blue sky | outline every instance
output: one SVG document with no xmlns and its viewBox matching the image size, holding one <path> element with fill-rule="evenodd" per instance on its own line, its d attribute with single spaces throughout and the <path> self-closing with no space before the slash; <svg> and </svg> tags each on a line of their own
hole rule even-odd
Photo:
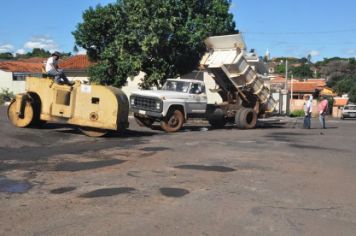
<svg viewBox="0 0 356 236">
<path fill-rule="evenodd" d="M 235 17 L 237 28 L 244 33 L 244 37 L 248 46 L 256 49 L 261 56 L 269 48 L 272 57 L 281 56 L 291 56 L 302 57 L 311 54 L 314 61 L 327 57 L 339 56 L 344 57 L 356 57 L 356 0 L 348 0 L 329 1 L 321 0 L 300 0 L 296 1 L 288 0 L 232 0 L 231 11 Z M 74 44 L 74 40 L 71 33 L 75 28 L 76 24 L 81 21 L 82 12 L 90 6 L 100 4 L 104 5 L 114 0 L 68 0 L 54 1 L 36 0 L 32 1 L 22 0 L 3 0 L 0 6 L 0 51 L 23 52 L 28 51 L 35 47 L 43 47 L 48 50 L 72 51 Z"/>
</svg>

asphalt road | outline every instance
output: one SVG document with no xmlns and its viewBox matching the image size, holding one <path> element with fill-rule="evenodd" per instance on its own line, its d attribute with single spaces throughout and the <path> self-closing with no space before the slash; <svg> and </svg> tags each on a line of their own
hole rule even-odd
<svg viewBox="0 0 356 236">
<path fill-rule="evenodd" d="M 254 130 L 238 130 L 231 127 L 214 131 L 207 125 L 190 124 L 180 133 L 166 134 L 158 129 L 138 128 L 132 120 L 130 131 L 103 138 L 88 138 L 68 125 L 48 124 L 42 129 L 20 129 L 12 127 L 7 121 L 5 107 L 0 107 L 0 235 L 220 235 L 356 235 L 356 120 L 341 121 L 328 119 L 328 130 L 320 131 L 316 119 L 311 126 L 316 127 L 310 130 L 300 129 L 301 122 L 291 120 L 284 124 L 264 125 Z"/>
</svg>

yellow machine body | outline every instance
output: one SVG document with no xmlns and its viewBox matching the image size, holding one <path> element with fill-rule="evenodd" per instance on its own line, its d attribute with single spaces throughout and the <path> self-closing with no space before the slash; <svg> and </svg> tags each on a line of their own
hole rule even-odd
<svg viewBox="0 0 356 236">
<path fill-rule="evenodd" d="M 110 86 L 92 85 L 82 84 L 77 81 L 73 86 L 65 85 L 60 85 L 53 82 L 53 79 L 47 78 L 28 77 L 26 80 L 26 94 L 17 95 L 16 100 L 18 101 L 15 108 L 17 113 L 21 115 L 21 109 L 23 109 L 23 100 L 30 99 L 33 107 L 37 107 L 34 111 L 34 117 L 38 117 L 40 121 L 64 121 L 69 124 L 77 125 L 83 127 L 89 127 L 106 130 L 118 130 L 128 128 L 128 117 L 129 105 L 127 97 L 120 89 Z"/>
</svg>

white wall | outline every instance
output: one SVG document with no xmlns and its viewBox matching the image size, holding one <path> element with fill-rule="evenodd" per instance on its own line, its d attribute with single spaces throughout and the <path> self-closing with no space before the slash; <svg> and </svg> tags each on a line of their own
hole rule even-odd
<svg viewBox="0 0 356 236">
<path fill-rule="evenodd" d="M 137 76 L 133 77 L 131 77 L 127 78 L 127 81 L 126 84 L 120 89 L 127 95 L 128 99 L 134 91 L 140 90 L 139 84 L 141 83 L 143 78 L 144 78 L 145 74 L 146 73 L 140 72 Z"/>
<path fill-rule="evenodd" d="M 15 94 L 21 93 L 25 92 L 25 81 L 13 81 L 12 76 L 12 72 L 8 72 L 1 70 L 0 71 L 0 89 L 9 89 L 9 91 L 14 93 Z"/>
</svg>

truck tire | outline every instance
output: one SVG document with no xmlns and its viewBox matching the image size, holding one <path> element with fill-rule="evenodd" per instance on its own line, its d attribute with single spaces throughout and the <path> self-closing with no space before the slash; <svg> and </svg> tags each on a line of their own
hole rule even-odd
<svg viewBox="0 0 356 236">
<path fill-rule="evenodd" d="M 35 110 L 33 104 L 32 105 L 30 101 L 25 101 L 23 116 L 19 116 L 16 111 L 17 103 L 21 101 L 13 100 L 9 106 L 8 109 L 7 114 L 9 119 L 12 124 L 13 125 L 17 127 L 24 128 L 29 126 L 34 122 L 35 116 Z"/>
<path fill-rule="evenodd" d="M 223 110 L 220 108 L 212 108 L 215 110 L 211 110 L 207 111 L 207 118 L 210 125 L 214 128 L 222 128 L 226 125 L 227 121 L 224 114 Z"/>
<path fill-rule="evenodd" d="M 238 110 L 235 116 L 235 123 L 239 129 L 251 129 L 256 127 L 257 119 L 257 114 L 253 109 L 249 108 L 243 108 Z"/>
<path fill-rule="evenodd" d="M 146 127 L 151 128 L 151 127 L 154 122 L 154 120 L 149 118 L 143 117 L 140 116 L 135 113 L 134 116 L 135 120 L 138 125 L 142 127 Z"/>
<path fill-rule="evenodd" d="M 181 129 L 183 125 L 184 121 L 184 117 L 183 113 L 179 110 L 170 110 L 167 115 L 161 122 L 161 127 L 164 131 L 169 132 L 175 132 Z"/>
</svg>

